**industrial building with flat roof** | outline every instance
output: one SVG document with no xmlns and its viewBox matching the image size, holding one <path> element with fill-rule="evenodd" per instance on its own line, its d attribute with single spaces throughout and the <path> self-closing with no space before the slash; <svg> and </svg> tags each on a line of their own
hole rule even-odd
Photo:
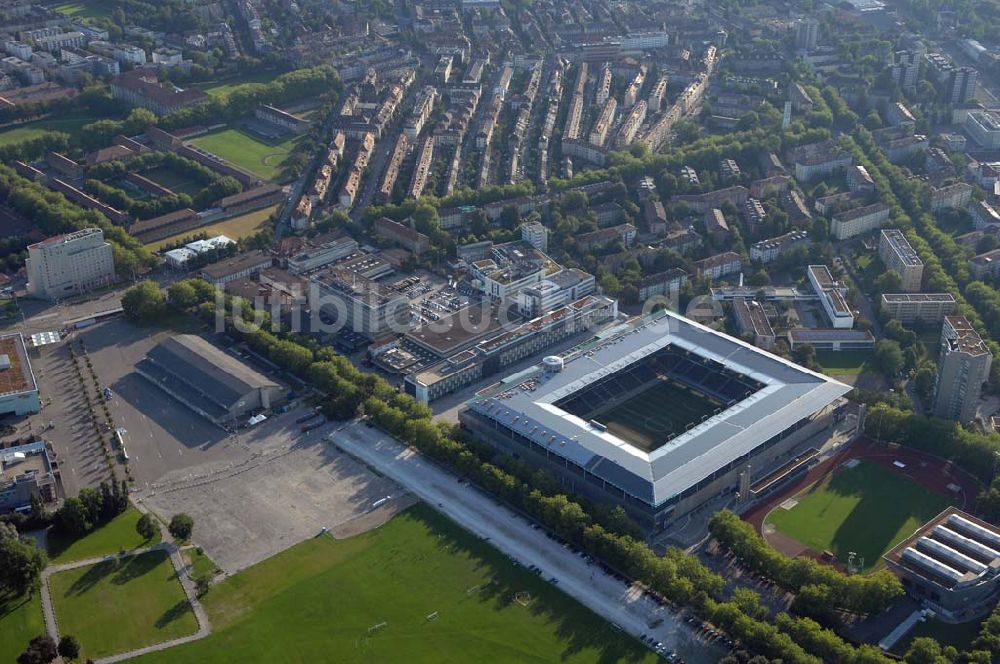
<svg viewBox="0 0 1000 664">
<path fill-rule="evenodd" d="M 282 395 L 281 386 L 200 337 L 193 335 L 176 335 L 154 346 L 136 366 L 137 372 L 195 412 L 220 425 L 231 424 L 255 411 L 271 408 Z"/>
<path fill-rule="evenodd" d="M 934 613 L 935 618 L 950 623 L 966 622 L 986 614 L 996 605 L 1000 584 L 1000 528 L 953 507 L 949 507 L 883 556 L 888 566 L 900 579 L 908 594 Z"/>
<path fill-rule="evenodd" d="M 717 496 L 766 475 L 794 456 L 800 445 L 825 432 L 849 387 L 671 312 L 664 311 L 603 332 L 592 341 L 503 380 L 475 395 L 458 414 L 461 424 L 484 441 L 527 462 L 550 469 L 566 488 L 600 502 L 621 506 L 649 532 L 660 531 Z"/>
</svg>

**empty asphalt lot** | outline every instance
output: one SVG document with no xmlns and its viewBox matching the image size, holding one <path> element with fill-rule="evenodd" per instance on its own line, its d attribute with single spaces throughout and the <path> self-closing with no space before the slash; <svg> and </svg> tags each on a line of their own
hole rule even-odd
<svg viewBox="0 0 1000 664">
<path fill-rule="evenodd" d="M 265 423 L 270 429 L 255 429 L 243 432 L 228 446 L 226 459 L 175 470 L 137 492 L 136 497 L 165 518 L 182 511 L 195 518 L 194 539 L 225 572 L 232 573 L 265 559 L 328 528 L 337 537 L 346 537 L 377 526 L 414 501 L 395 482 L 377 474 L 325 442 L 335 425 L 331 423 L 303 435 L 293 421 L 305 411 L 301 410 L 279 415 Z"/>
</svg>

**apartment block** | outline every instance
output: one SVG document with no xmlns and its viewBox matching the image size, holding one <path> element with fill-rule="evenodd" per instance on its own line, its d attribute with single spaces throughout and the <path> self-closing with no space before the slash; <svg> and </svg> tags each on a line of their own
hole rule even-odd
<svg viewBox="0 0 1000 664">
<path fill-rule="evenodd" d="M 903 233 L 897 229 L 886 229 L 881 231 L 879 245 L 879 255 L 886 268 L 898 274 L 901 279 L 901 289 L 905 292 L 910 293 L 920 291 L 924 266 L 921 260 Z"/>
<path fill-rule="evenodd" d="M 940 342 L 939 370 L 934 399 L 933 412 L 935 416 L 969 423 L 974 419 L 979 403 L 983 385 L 989 378 L 992 356 L 984 341 L 964 316 L 947 316 L 944 320 Z"/>
</svg>

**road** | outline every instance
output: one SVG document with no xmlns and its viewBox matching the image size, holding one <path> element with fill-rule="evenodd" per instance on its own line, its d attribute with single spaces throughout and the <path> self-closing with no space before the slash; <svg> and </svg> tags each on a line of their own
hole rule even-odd
<svg viewBox="0 0 1000 664">
<path fill-rule="evenodd" d="M 498 503 L 476 488 L 457 481 L 455 477 L 380 431 L 353 421 L 330 435 L 330 441 L 347 453 L 397 482 L 466 529 L 484 539 L 522 565 L 541 567 L 543 578 L 557 578 L 560 589 L 632 635 L 649 634 L 693 664 L 716 662 L 725 654 L 722 649 L 697 637 L 689 626 L 635 587 L 626 585 L 548 537 L 539 529 L 533 529 L 526 519 Z M 653 630 L 648 623 L 658 618 L 664 621 Z"/>
</svg>

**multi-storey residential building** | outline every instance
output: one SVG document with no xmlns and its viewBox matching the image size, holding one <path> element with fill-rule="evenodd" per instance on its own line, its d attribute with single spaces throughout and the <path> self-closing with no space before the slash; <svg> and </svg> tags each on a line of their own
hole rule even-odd
<svg viewBox="0 0 1000 664">
<path fill-rule="evenodd" d="M 953 313 L 956 305 L 954 297 L 949 293 L 888 293 L 881 296 L 881 310 L 890 318 L 898 320 L 905 325 L 918 321 L 939 322 Z"/>
<path fill-rule="evenodd" d="M 547 228 L 539 222 L 530 222 L 522 224 L 520 228 L 522 240 L 528 243 L 541 252 L 546 252 L 548 249 L 548 239 L 549 233 Z"/>
<path fill-rule="evenodd" d="M 592 145 L 599 147 L 603 147 L 616 116 L 617 102 L 614 97 L 609 97 L 604 103 L 597 117 L 589 135 L 588 140 Z"/>
<path fill-rule="evenodd" d="M 720 163 L 720 172 L 723 181 L 729 183 L 739 179 L 742 171 L 736 161 L 730 158 L 723 158 Z"/>
<path fill-rule="evenodd" d="M 890 207 L 883 202 L 843 211 L 832 216 L 830 233 L 833 238 L 839 240 L 846 239 L 878 229 L 889 219 Z"/>
<path fill-rule="evenodd" d="M 875 188 L 875 183 L 868 171 L 863 165 L 854 165 L 847 168 L 846 179 L 848 189 L 852 192 L 873 192 Z"/>
<path fill-rule="evenodd" d="M 607 228 L 604 228 L 577 236 L 575 240 L 578 249 L 582 251 L 587 251 L 595 247 L 602 246 L 620 240 L 627 247 L 631 245 L 635 238 L 636 232 L 636 228 L 631 224 L 627 223 Z"/>
<path fill-rule="evenodd" d="M 1000 119 L 995 112 L 988 111 L 974 111 L 967 113 L 963 122 L 963 127 L 975 143 L 985 150 L 997 150 L 1000 146 Z"/>
<path fill-rule="evenodd" d="M 803 51 L 810 51 L 816 48 L 818 42 L 819 30 L 819 23 L 816 19 L 808 18 L 797 21 L 795 25 L 795 39 L 796 49 Z"/>
<path fill-rule="evenodd" d="M 886 229 L 881 231 L 879 245 L 879 255 L 887 269 L 897 273 L 901 279 L 901 290 L 908 293 L 918 292 L 921 286 L 924 264 L 903 233 L 897 229 Z"/>
<path fill-rule="evenodd" d="M 933 415 L 968 423 L 972 421 L 978 408 L 983 384 L 988 380 L 992 358 L 989 349 L 965 316 L 947 316 L 944 320 L 940 342 L 939 370 L 934 399 Z"/>
<path fill-rule="evenodd" d="M 597 82 L 596 89 L 595 103 L 598 107 L 604 105 L 610 96 L 612 77 L 611 67 L 606 62 L 603 66 Z"/>
<path fill-rule="evenodd" d="M 752 261 L 767 263 L 774 261 L 782 254 L 795 248 L 809 243 L 809 236 L 807 230 L 797 230 L 779 236 L 759 241 L 750 246 L 750 257 Z"/>
<path fill-rule="evenodd" d="M 625 147 L 631 144 L 635 139 L 636 135 L 646 116 L 647 104 L 645 100 L 639 100 L 631 109 L 623 121 L 615 139 L 615 145 L 618 147 Z"/>
<path fill-rule="evenodd" d="M 52 237 L 29 246 L 26 267 L 28 281 L 27 290 L 30 295 L 49 300 L 64 298 L 77 293 L 109 285 L 114 279 L 114 263 L 111 245 L 104 240 L 103 231 L 96 228 L 87 228 L 69 234 Z"/>
<path fill-rule="evenodd" d="M 969 266 L 971 275 L 978 280 L 992 280 L 1000 276 L 1000 249 L 995 249 L 976 255 L 969 259 Z"/>
<path fill-rule="evenodd" d="M 890 72 L 893 79 L 899 87 L 905 90 L 914 90 L 919 77 L 921 54 L 910 51 L 899 51 L 894 54 L 892 65 L 890 67 Z"/>
<path fill-rule="evenodd" d="M 793 164 L 795 178 L 801 182 L 806 182 L 816 177 L 825 176 L 849 166 L 853 164 L 853 156 L 845 150 L 834 140 L 800 146 L 792 150 L 789 155 L 789 161 Z"/>
<path fill-rule="evenodd" d="M 717 279 L 730 274 L 739 273 L 742 269 L 742 260 L 739 254 L 732 252 L 724 252 L 724 253 L 713 255 L 699 261 L 696 261 L 693 265 L 696 277 L 701 277 Z"/>
<path fill-rule="evenodd" d="M 985 201 L 978 201 L 970 207 L 969 212 L 974 224 L 975 230 L 982 230 L 986 228 L 1000 226 L 1000 215 L 995 208 Z"/>
<path fill-rule="evenodd" d="M 959 182 L 942 188 L 932 188 L 931 194 L 930 205 L 931 210 L 935 212 L 945 209 L 958 209 L 965 208 L 971 202 L 973 189 L 971 185 L 963 182 Z"/>
</svg>

